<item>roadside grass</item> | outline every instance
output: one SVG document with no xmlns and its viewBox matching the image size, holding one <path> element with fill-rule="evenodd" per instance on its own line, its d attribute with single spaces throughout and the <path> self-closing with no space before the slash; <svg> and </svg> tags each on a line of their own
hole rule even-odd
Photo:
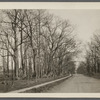
<svg viewBox="0 0 100 100">
<path fill-rule="evenodd" d="M 100 73 L 93 73 L 91 74 L 83 74 L 86 76 L 92 77 L 98 79 L 100 79 Z"/>
<path fill-rule="evenodd" d="M 95 78 L 100 79 L 100 73 L 97 73 L 92 76 Z"/>
<path fill-rule="evenodd" d="M 22 92 L 23 93 L 45 93 L 50 89 L 57 85 L 58 85 L 67 79 L 65 79 L 58 81 L 44 86 L 37 88 L 36 88 Z"/>
<path fill-rule="evenodd" d="M 14 82 L 12 86 L 12 81 L 10 80 L 7 81 L 8 85 L 7 83 L 6 85 L 2 83 L 2 80 L 0 83 L 0 93 L 5 93 L 11 91 L 17 90 L 29 87 L 37 85 L 43 83 L 52 81 L 63 77 L 67 76 L 69 75 L 66 75 L 62 76 L 56 77 L 58 76 L 54 77 L 44 78 L 35 79 L 27 80 L 14 80 Z M 35 92 L 37 91 L 41 91 L 41 88 L 43 91 L 43 88 L 47 88 L 47 87 L 41 87 L 40 89 L 36 89 Z M 50 86 L 48 85 L 48 88 L 51 87 L 51 84 Z M 44 90 L 45 90 L 46 89 L 44 89 Z"/>
</svg>

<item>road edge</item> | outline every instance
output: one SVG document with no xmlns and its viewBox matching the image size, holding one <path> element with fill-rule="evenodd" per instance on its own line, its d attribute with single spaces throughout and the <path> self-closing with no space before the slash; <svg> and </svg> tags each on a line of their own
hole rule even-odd
<svg viewBox="0 0 100 100">
<path fill-rule="evenodd" d="M 28 90 L 39 88 L 50 84 L 53 83 L 64 80 L 65 79 L 72 77 L 74 75 L 69 74 L 71 75 L 61 78 L 48 82 L 43 83 L 33 86 L 21 89 L 7 92 L 8 93 L 20 93 L 24 92 Z"/>
</svg>

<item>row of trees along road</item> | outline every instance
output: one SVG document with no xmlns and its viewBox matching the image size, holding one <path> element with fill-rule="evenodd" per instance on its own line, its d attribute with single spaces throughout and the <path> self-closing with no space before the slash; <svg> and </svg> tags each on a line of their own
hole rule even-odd
<svg viewBox="0 0 100 100">
<path fill-rule="evenodd" d="M 42 10 L 38 9 L 39 10 L 1 10 L 0 33 L 0 54 L 2 59 L 0 59 L 2 63 L 3 73 L 5 79 L 6 79 L 6 75 L 13 83 L 14 80 L 25 79 L 36 79 L 44 77 L 54 77 L 67 74 L 72 71 L 73 73 L 75 65 L 73 61 L 72 62 L 73 57 L 77 54 L 77 44 L 75 38 L 74 34 L 73 36 L 72 34 L 74 30 L 73 26 L 68 22 L 70 21 L 63 20 L 51 14 L 46 10 Z"/>
<path fill-rule="evenodd" d="M 100 73 L 100 31 L 98 30 L 96 31 L 95 32 L 92 38 L 91 37 L 91 42 L 88 43 L 88 47 L 86 51 L 85 61 L 84 61 L 80 63 L 80 67 L 78 69 L 78 73 L 82 73 L 90 75 L 94 75 Z"/>
</svg>

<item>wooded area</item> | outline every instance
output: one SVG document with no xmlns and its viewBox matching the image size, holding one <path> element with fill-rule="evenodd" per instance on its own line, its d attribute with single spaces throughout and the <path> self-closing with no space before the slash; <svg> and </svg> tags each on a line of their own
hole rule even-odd
<svg viewBox="0 0 100 100">
<path fill-rule="evenodd" d="M 19 80 L 36 80 L 44 78 L 56 77 L 61 76 L 67 75 L 71 73 L 74 73 L 75 67 L 75 63 L 73 59 L 77 54 L 78 52 L 77 47 L 78 45 L 76 41 L 75 36 L 73 33 L 74 29 L 73 25 L 71 25 L 69 20 L 65 20 L 55 16 L 54 15 L 49 13 L 48 10 L 43 10 L 39 9 L 33 10 L 25 10 L 17 9 L 19 10 L 13 9 L 15 10 L 1 10 L 0 27 L 0 53 L 1 59 L 0 57 L 1 67 L 1 76 L 3 79 L 1 78 L 1 82 L 4 81 L 3 85 L 4 84 L 13 84 L 10 86 L 14 86 L 14 81 Z M 10 83 L 7 82 L 10 80 Z M 97 70 L 93 69 L 96 71 L 98 71 Z M 99 72 L 100 70 L 100 69 L 98 69 Z"/>
<path fill-rule="evenodd" d="M 100 74 L 100 30 L 96 30 L 98 31 L 95 31 L 91 39 L 91 40 L 88 44 L 86 49 L 85 60 L 86 61 L 82 61 L 80 64 L 80 67 L 78 69 L 78 73 L 87 74 L 91 76 L 98 74 L 98 78 Z"/>
</svg>

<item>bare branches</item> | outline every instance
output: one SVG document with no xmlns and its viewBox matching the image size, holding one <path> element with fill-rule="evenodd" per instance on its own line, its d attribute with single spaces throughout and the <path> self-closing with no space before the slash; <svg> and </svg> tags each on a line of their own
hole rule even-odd
<svg viewBox="0 0 100 100">
<path fill-rule="evenodd" d="M 6 17 L 1 22 L 1 24 L 0 43 L 1 44 L 4 46 L 0 48 L 1 50 L 6 52 L 5 55 L 0 54 L 1 56 L 6 58 L 8 57 L 8 61 L 5 61 L 11 63 L 13 62 L 12 66 L 15 79 L 19 79 L 19 69 L 23 70 L 22 71 L 22 76 L 26 78 L 30 78 L 30 79 L 34 76 L 36 79 L 39 78 L 43 77 L 43 75 L 49 76 L 50 73 L 50 77 L 52 72 L 53 75 L 60 75 L 66 73 L 67 73 L 68 70 L 67 69 L 72 61 L 72 60 L 75 55 L 77 51 L 76 48 L 77 48 L 77 44 L 74 36 L 72 35 L 74 30 L 73 26 L 68 22 L 70 21 L 63 20 L 50 14 L 49 13 L 47 10 L 40 10 L 42 9 L 34 10 L 23 10 L 17 9 L 19 10 L 13 9 L 15 10 L 6 10 L 5 9 L 4 14 Z M 13 59 L 13 61 L 9 61 L 10 57 L 14 58 Z M 74 67 L 74 61 L 72 66 Z"/>
<path fill-rule="evenodd" d="M 100 37 L 99 39 L 100 35 L 98 34 L 100 31 L 96 31 L 92 38 L 91 39 L 90 43 L 88 43 L 88 49 L 86 51 L 86 55 L 85 60 L 84 64 L 85 62 L 87 74 L 92 75 L 100 72 Z"/>
</svg>

